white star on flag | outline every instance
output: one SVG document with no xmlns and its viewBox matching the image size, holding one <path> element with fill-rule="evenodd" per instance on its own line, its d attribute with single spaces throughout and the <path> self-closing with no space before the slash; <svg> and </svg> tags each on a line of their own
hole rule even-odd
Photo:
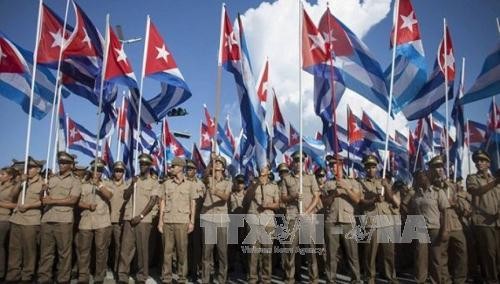
<svg viewBox="0 0 500 284">
<path fill-rule="evenodd" d="M 413 25 L 418 23 L 414 16 L 414 11 L 413 11 L 407 16 L 400 15 L 402 16 L 400 16 L 403 21 L 403 23 L 400 28 L 401 30 L 405 28 L 409 29 L 411 33 L 412 31 L 413 33 Z"/>
<path fill-rule="evenodd" d="M 329 31 L 328 33 L 326 32 L 321 33 L 323 34 L 323 38 L 325 39 L 325 44 L 328 43 L 332 44 L 334 42 L 338 40 L 333 36 L 333 31 Z"/>
<path fill-rule="evenodd" d="M 0 64 L 2 60 L 2 58 L 6 57 L 8 56 L 4 53 L 3 52 L 1 46 L 0 44 Z"/>
<path fill-rule="evenodd" d="M 177 152 L 178 148 L 175 144 L 172 144 L 171 147 L 172 152 L 175 154 Z"/>
<path fill-rule="evenodd" d="M 202 134 L 202 137 L 203 141 L 209 141 L 210 139 L 208 133 L 207 134 L 206 132 Z"/>
<path fill-rule="evenodd" d="M 450 50 L 450 53 L 446 55 L 445 56 L 445 67 L 449 67 L 450 69 L 454 70 L 454 65 L 455 61 L 453 53 L 453 50 Z"/>
<path fill-rule="evenodd" d="M 168 57 L 170 54 L 166 49 L 164 43 L 163 45 L 160 49 L 160 47 L 155 47 L 158 52 L 156 59 L 158 59 L 162 58 L 167 64 L 168 62 Z"/>
<path fill-rule="evenodd" d="M 311 50 L 318 48 L 323 51 L 325 46 L 324 41 L 320 35 L 318 34 L 314 35 L 312 34 L 308 34 L 308 36 L 310 39 L 312 43 L 312 45 L 310 49 Z"/>
<path fill-rule="evenodd" d="M 70 136 L 72 140 L 74 140 L 76 135 L 78 134 L 78 133 L 75 128 L 71 128 L 70 131 Z"/>
<path fill-rule="evenodd" d="M 57 46 L 61 47 L 63 42 L 62 30 L 60 28 L 56 33 L 50 32 L 49 32 L 53 38 L 53 42 L 51 46 L 51 48 L 53 48 Z"/>
<path fill-rule="evenodd" d="M 226 43 L 225 46 L 229 46 L 229 47 L 231 50 L 233 45 L 238 45 L 236 39 L 234 37 L 234 32 L 229 33 L 231 34 L 225 34 L 226 39 Z"/>
<path fill-rule="evenodd" d="M 85 28 L 83 28 L 83 31 L 85 35 L 84 39 L 82 41 L 88 45 L 89 49 L 91 48 L 91 41 Z"/>
<path fill-rule="evenodd" d="M 291 140 L 297 140 L 298 138 L 297 134 L 295 133 L 293 133 L 291 138 L 293 139 Z"/>
<path fill-rule="evenodd" d="M 127 57 L 124 51 L 123 47 L 122 45 L 121 49 L 116 49 L 115 47 L 115 51 L 119 54 L 118 55 L 117 61 L 119 62 L 120 61 L 124 61 L 126 65 L 127 64 L 127 60 L 126 62 Z"/>
</svg>

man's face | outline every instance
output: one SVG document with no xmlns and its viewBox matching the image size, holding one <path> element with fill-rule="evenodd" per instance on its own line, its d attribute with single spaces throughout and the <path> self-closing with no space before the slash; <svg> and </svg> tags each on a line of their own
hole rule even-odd
<svg viewBox="0 0 500 284">
<path fill-rule="evenodd" d="M 176 176 L 182 172 L 183 171 L 183 167 L 178 165 L 174 165 L 171 167 L 172 175 Z"/>
<path fill-rule="evenodd" d="M 297 157 L 293 159 L 293 166 L 292 164 L 293 169 L 295 172 L 299 172 L 300 170 L 300 157 Z M 302 159 L 302 165 L 305 166 L 305 161 L 306 160 Z"/>
<path fill-rule="evenodd" d="M 245 185 L 243 180 L 237 180 L 236 183 L 236 188 L 238 192 L 242 191 L 243 189 L 244 191 Z"/>
<path fill-rule="evenodd" d="M 117 181 L 121 180 L 123 178 L 124 174 L 124 170 L 122 169 L 115 169 L 114 172 L 114 179 Z"/>
<path fill-rule="evenodd" d="M 99 167 L 94 171 L 92 171 L 92 176 L 93 174 L 94 179 L 100 179 L 102 176 L 103 168 Z"/>
<path fill-rule="evenodd" d="M 144 174 L 149 173 L 150 164 L 148 163 L 140 162 L 139 165 L 141 174 Z"/>
<path fill-rule="evenodd" d="M 65 173 L 69 171 L 73 168 L 73 163 L 68 161 L 62 160 L 61 160 L 57 163 L 59 163 L 59 169 L 61 173 Z"/>
<path fill-rule="evenodd" d="M 342 174 L 341 172 L 342 170 L 342 165 L 337 165 L 337 163 L 335 160 L 334 162 L 330 162 L 329 165 L 333 174 L 336 176 L 338 176 L 338 174 Z M 340 173 L 339 172 L 340 170 Z"/>
<path fill-rule="evenodd" d="M 0 182 L 4 182 L 9 181 L 12 177 L 5 171 L 0 171 Z"/>
<path fill-rule="evenodd" d="M 488 160 L 484 159 L 478 159 L 477 163 L 476 164 L 476 168 L 480 171 L 485 171 L 489 169 L 490 167 L 490 162 Z"/>
<path fill-rule="evenodd" d="M 269 171 L 268 167 L 264 167 L 260 170 L 259 181 L 262 183 L 267 183 L 269 179 Z"/>
<path fill-rule="evenodd" d="M 187 167 L 186 173 L 189 178 L 194 178 L 196 174 L 196 169 L 191 167 Z"/>
<path fill-rule="evenodd" d="M 28 178 L 34 178 L 38 173 L 39 175 L 40 169 L 41 171 L 40 167 L 36 166 L 30 166 L 28 169 Z"/>
<path fill-rule="evenodd" d="M 443 178 L 445 175 L 445 171 L 443 166 L 441 165 L 435 165 L 437 166 L 432 166 L 430 169 L 431 175 L 435 178 Z"/>
<path fill-rule="evenodd" d="M 215 170 L 218 171 L 223 171 L 224 169 L 224 165 L 221 161 L 217 160 L 216 159 L 215 166 Z"/>
<path fill-rule="evenodd" d="M 365 168 L 367 176 L 367 177 L 372 178 L 376 177 L 377 173 L 377 166 L 372 164 L 368 165 Z"/>
</svg>

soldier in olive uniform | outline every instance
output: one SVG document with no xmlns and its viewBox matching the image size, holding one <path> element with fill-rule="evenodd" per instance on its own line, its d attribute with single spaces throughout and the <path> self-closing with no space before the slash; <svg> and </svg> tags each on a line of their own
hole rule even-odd
<svg viewBox="0 0 500 284">
<path fill-rule="evenodd" d="M 121 161 L 116 161 L 113 166 L 113 174 L 111 180 L 104 181 L 104 186 L 112 191 L 113 195 L 109 202 L 110 206 L 111 226 L 112 226 L 111 233 L 111 240 L 113 244 L 113 248 L 114 254 L 112 266 L 113 271 L 117 277 L 121 243 L 121 235 L 123 223 L 124 197 L 123 199 L 124 191 L 130 187 L 130 182 L 124 179 L 126 168 L 125 164 Z"/>
<path fill-rule="evenodd" d="M 172 283 L 172 260 L 174 253 L 174 248 L 176 249 L 177 273 L 179 277 L 177 283 L 186 283 L 188 270 L 188 235 L 194 230 L 197 190 L 195 183 L 187 179 L 184 174 L 184 170 L 186 163 L 184 159 L 177 157 L 172 160 L 171 168 L 172 178 L 167 180 L 163 185 L 161 197 L 159 221 L 158 228 L 159 232 L 164 234 L 163 281 L 163 283 Z"/>
<path fill-rule="evenodd" d="M 17 208 L 13 211 L 9 220 L 11 224 L 9 243 L 9 257 L 7 273 L 5 280 L 12 283 L 26 282 L 30 282 L 34 281 L 37 254 L 38 234 L 40 230 L 41 207 L 40 196 L 42 189 L 43 179 L 39 174 L 45 162 L 36 160 L 30 156 L 28 159 L 28 169 L 27 176 L 23 176 L 23 181 L 27 182 L 24 194 L 24 202 L 21 194 L 17 194 L 22 190 L 22 186 L 18 186 L 14 191 L 17 198 L 17 203 L 10 203 L 10 208 Z"/>
<path fill-rule="evenodd" d="M 0 170 L 0 279 L 4 279 L 5 275 L 6 267 L 7 263 L 6 262 L 7 259 L 6 248 L 10 225 L 9 221 L 11 210 L 16 205 L 12 206 L 15 197 L 19 192 L 19 184 L 17 180 L 18 173 L 14 168 L 8 167 Z"/>
<path fill-rule="evenodd" d="M 228 209 L 228 202 L 231 194 L 232 182 L 224 178 L 224 173 L 226 165 L 226 160 L 221 156 L 216 156 L 212 153 L 213 164 L 215 171 L 215 176 L 211 176 L 207 177 L 207 190 L 205 194 L 203 206 L 201 212 L 201 224 L 204 232 L 203 237 L 204 241 L 203 246 L 202 271 L 202 283 L 209 283 L 211 270 L 213 261 L 213 252 L 215 245 L 217 248 L 218 266 L 218 270 L 216 278 L 219 283 L 226 283 L 228 266 L 228 257 L 227 250 L 228 246 L 227 237 L 227 226 L 229 222 Z M 216 244 L 206 242 L 207 234 L 207 227 L 213 228 L 217 227 L 216 231 L 217 237 Z M 212 170 L 210 167 L 209 173 L 212 174 Z"/>
<path fill-rule="evenodd" d="M 90 279 L 91 251 L 93 244 L 95 247 L 95 275 L 94 279 L 95 283 L 103 283 L 106 273 L 109 246 L 111 234 L 111 226 L 110 213 L 108 203 L 113 195 L 112 188 L 107 188 L 101 180 L 103 170 L 106 164 L 100 157 L 90 163 L 93 178 L 88 182 L 82 184 L 82 190 L 79 205 L 81 209 L 81 216 L 79 226 L 78 248 L 79 252 L 78 267 L 79 274 L 78 281 L 82 283 L 88 283 Z"/>
<path fill-rule="evenodd" d="M 352 282 L 355 283 L 361 283 L 360 268 L 358 254 L 358 245 L 356 240 L 350 234 L 356 224 L 354 214 L 355 208 L 360 201 L 362 196 L 361 188 L 358 182 L 352 179 L 343 177 L 342 173 L 337 171 L 342 171 L 342 159 L 340 156 L 332 157 L 329 165 L 332 171 L 338 179 L 330 180 L 325 183 L 325 189 L 327 194 L 324 198 L 325 216 L 325 236 L 327 248 L 328 275 L 327 283 L 335 283 L 336 279 L 339 248 L 342 244 L 347 262 L 350 269 Z"/>
<path fill-rule="evenodd" d="M 483 282 L 488 283 L 498 283 L 499 265 L 500 267 L 500 220 L 499 216 L 500 192 L 500 177 L 491 175 L 489 171 L 491 160 L 487 153 L 482 150 L 478 150 L 473 155 L 473 160 L 477 169 L 477 173 L 468 175 L 466 182 L 467 191 L 472 195 L 472 221 L 475 227 L 476 237 L 481 268 L 482 272 Z"/>
<path fill-rule="evenodd" d="M 446 175 L 444 167 L 444 161 L 442 156 L 438 155 L 430 160 L 429 165 L 429 171 L 431 183 L 436 187 L 444 191 L 447 195 L 450 206 L 447 210 L 447 223 L 449 234 L 449 239 L 443 243 L 442 275 L 444 283 L 465 283 L 467 276 L 467 245 L 461 222 L 457 213 L 460 208 L 458 208 L 457 195 L 456 185 L 450 180 L 446 179 Z M 451 279 L 449 269 L 451 272 Z"/>
<path fill-rule="evenodd" d="M 396 275 L 395 264 L 395 252 L 394 245 L 396 238 L 394 234 L 394 221 L 391 210 L 392 206 L 398 207 L 399 205 L 392 192 L 391 186 L 387 180 L 377 177 L 378 158 L 373 155 L 366 155 L 362 161 L 366 174 L 366 178 L 358 180 L 363 190 L 363 196 L 359 203 L 360 209 L 366 217 L 366 228 L 370 230 L 370 236 L 364 248 L 364 258 L 365 272 L 367 275 L 367 280 L 368 284 L 374 284 L 376 275 L 376 264 L 377 252 L 380 248 L 383 256 L 384 274 L 389 283 L 398 283 Z"/>
<path fill-rule="evenodd" d="M 44 191 L 42 200 L 42 204 L 45 206 L 41 221 L 41 247 L 38 271 L 38 281 L 42 283 L 53 283 L 52 274 L 55 254 L 57 248 L 58 261 L 57 278 L 57 282 L 62 283 L 66 283 L 70 282 L 72 249 L 73 236 L 74 208 L 78 201 L 81 191 L 81 183 L 72 173 L 72 169 L 74 165 L 74 156 L 64 152 L 59 152 L 57 155 L 59 167 L 59 173 L 49 179 L 48 184 L 44 185 Z"/>
<path fill-rule="evenodd" d="M 442 283 L 442 258 L 444 243 L 448 240 L 447 215 L 446 211 L 450 206 L 445 192 L 439 188 L 432 185 L 430 180 L 424 171 L 420 170 L 414 174 L 414 185 L 415 193 L 410 204 L 410 214 L 422 216 L 426 222 L 424 228 L 418 228 L 421 234 L 417 243 L 416 250 L 415 271 L 417 283 L 427 283 L 427 277 L 430 276 L 431 283 Z M 425 240 L 430 242 L 423 242 Z"/>
<path fill-rule="evenodd" d="M 244 207 L 248 208 L 246 220 L 250 226 L 251 231 L 253 227 L 256 232 L 267 232 L 267 236 L 263 233 L 260 235 L 249 235 L 251 243 L 251 251 L 249 257 L 249 268 L 248 283 L 271 283 L 272 267 L 272 257 L 273 241 L 271 238 L 275 227 L 274 212 L 279 206 L 280 196 L 278 186 L 269 180 L 269 168 L 265 166 L 259 170 L 259 177 L 250 185 L 245 194 Z M 258 268 L 259 258 L 260 262 L 261 279 L 259 282 L 259 275 Z"/>
<path fill-rule="evenodd" d="M 283 177 L 283 182 L 281 183 L 280 194 L 281 200 L 286 206 L 286 216 L 288 224 L 288 232 L 290 232 L 290 243 L 285 246 L 289 250 L 285 257 L 285 283 L 295 283 L 295 252 L 299 247 L 299 231 L 296 223 L 299 216 L 304 217 L 303 222 L 312 222 L 313 220 L 305 217 L 316 213 L 318 203 L 320 202 L 320 192 L 315 177 L 306 173 L 304 169 L 305 165 L 304 162 L 306 155 L 297 151 L 292 154 L 293 162 L 293 170 L 290 175 Z M 317 283 L 319 276 L 317 262 L 317 258 L 315 253 L 307 253 L 308 261 L 308 267 L 309 281 L 312 283 Z M 300 179 L 301 163 L 302 165 L 302 195 L 300 192 Z M 315 246 L 310 244 L 306 246 L 313 248 Z M 299 209 L 301 200 L 303 207 Z"/>
<path fill-rule="evenodd" d="M 124 191 L 124 199 L 126 203 L 122 236 L 122 241 L 120 253 L 119 274 L 119 282 L 124 283 L 128 283 L 129 277 L 130 265 L 137 251 L 137 260 L 138 270 L 136 275 L 138 283 L 145 283 L 149 277 L 149 238 L 151 231 L 152 216 L 151 212 L 154 206 L 156 206 L 161 191 L 159 183 L 150 174 L 150 168 L 153 161 L 152 157 L 148 154 L 144 153 L 138 156 L 140 171 L 140 175 L 134 179 L 129 188 Z"/>
<path fill-rule="evenodd" d="M 232 215 L 235 214 L 240 215 L 245 213 L 244 211 L 243 202 L 245 195 L 245 182 L 243 174 L 237 174 L 233 179 L 233 190 L 231 194 L 229 206 L 230 218 L 233 222 Z M 245 237 L 245 227 L 238 227 L 238 244 L 229 244 L 229 254 L 230 272 L 232 268 L 233 269 L 239 268 L 241 272 L 247 271 L 246 263 L 246 259 L 241 246 L 243 241 Z M 240 220 L 238 215 L 236 222 Z"/>
<path fill-rule="evenodd" d="M 193 232 L 189 234 L 188 251 L 188 274 L 193 283 L 195 282 L 198 276 L 198 272 L 201 272 L 201 266 L 202 244 L 201 237 L 200 218 L 200 214 L 201 208 L 203 201 L 203 197 L 205 193 L 205 185 L 201 180 L 197 178 L 197 166 L 193 160 L 186 160 L 186 178 L 194 183 L 196 188 L 196 203 L 195 220 L 195 224 Z"/>
</svg>

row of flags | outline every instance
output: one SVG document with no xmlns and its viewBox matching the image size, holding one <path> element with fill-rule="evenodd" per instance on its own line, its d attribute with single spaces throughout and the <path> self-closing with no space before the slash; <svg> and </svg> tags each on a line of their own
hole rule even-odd
<svg viewBox="0 0 500 284">
<path fill-rule="evenodd" d="M 285 162 L 289 153 L 301 142 L 311 157 L 310 165 L 323 166 L 322 159 L 325 153 L 340 153 L 350 157 L 346 168 L 359 169 L 361 157 L 368 153 L 379 154 L 388 135 L 388 149 L 391 154 L 391 168 L 401 171 L 419 163 L 429 153 L 443 150 L 444 141 L 452 141 L 454 159 L 459 159 L 464 143 L 473 145 L 475 136 L 481 128 L 464 118 L 462 105 L 476 99 L 492 96 L 500 92 L 500 51 L 498 47 L 486 60 L 480 76 L 470 91 L 457 96 L 452 116 L 456 131 L 455 139 L 450 138 L 448 125 L 440 125 L 431 117 L 445 101 L 453 98 L 453 83 L 455 79 L 454 51 L 449 30 L 445 25 L 433 72 L 428 79 L 422 40 L 415 12 L 409 0 L 398 0 L 395 5 L 396 19 L 391 38 L 391 47 L 395 49 L 395 64 L 384 71 L 364 43 L 327 8 L 317 26 L 302 8 L 302 69 L 314 76 L 314 110 L 323 123 L 323 130 L 314 137 L 301 137 L 290 122 L 285 121 L 280 109 L 276 92 L 269 84 L 269 61 L 265 63 L 260 75 L 255 81 L 241 17 L 236 17 L 234 29 L 224 4 L 221 15 L 221 34 L 218 64 L 233 75 L 239 100 L 242 125 L 242 132 L 235 138 L 227 120 L 224 127 L 213 119 L 205 107 L 205 122 L 201 122 L 200 149 L 194 144 L 190 152 L 170 131 L 165 117 L 168 111 L 189 99 L 192 95 L 166 43 L 148 16 L 146 25 L 144 61 L 139 84 L 121 42 L 107 22 L 106 33 L 104 38 L 79 6 L 73 1 L 76 22 L 73 28 L 42 3 L 41 9 L 36 74 L 32 75 L 33 56 L 0 33 L 0 93 L 19 104 L 26 112 L 29 104 L 30 79 L 35 76 L 33 117 L 40 119 L 54 107 L 56 87 L 61 84 L 64 98 L 73 93 L 100 107 L 103 117 L 93 134 L 60 111 L 59 121 L 70 149 L 90 154 L 98 152 L 110 157 L 109 144 L 113 131 L 117 131 L 120 146 L 115 158 L 127 162 L 132 175 L 135 151 L 148 151 L 154 155 L 160 170 L 173 156 L 202 157 L 202 152 L 214 149 L 229 160 L 234 172 L 247 172 L 261 167 L 269 161 L 275 162 L 279 151 Z M 349 110 L 346 118 L 336 118 L 336 109 L 346 89 L 355 91 L 392 116 L 402 112 L 408 120 L 419 120 L 414 133 L 390 132 L 382 127 L 365 112 L 358 118 Z M 141 94 L 144 77 L 160 81 L 159 95 L 147 100 Z M 498 145 L 498 124 L 489 123 L 484 139 L 493 145 Z M 115 108 L 119 85 L 129 90 L 120 108 Z M 273 112 L 266 111 L 266 105 L 272 89 Z M 152 129 L 153 123 L 162 123 L 162 130 L 159 136 Z M 347 119 L 347 130 L 340 127 L 339 119 Z M 57 81 L 51 70 L 59 70 L 61 81 Z M 266 122 L 266 115 L 273 115 L 271 128 Z M 85 141 L 77 147 L 74 141 Z M 494 105 L 491 109 L 496 112 L 498 107 Z M 206 163 L 200 158 L 199 165 Z M 408 171 L 400 174 L 409 176 Z"/>
</svg>

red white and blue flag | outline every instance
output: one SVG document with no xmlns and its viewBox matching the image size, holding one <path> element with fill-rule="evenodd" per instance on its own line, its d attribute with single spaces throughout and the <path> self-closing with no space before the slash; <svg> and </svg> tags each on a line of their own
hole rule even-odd
<svg viewBox="0 0 500 284">
<path fill-rule="evenodd" d="M 272 143 L 277 149 L 283 153 L 287 150 L 289 143 L 288 135 L 286 129 L 286 124 L 280 109 L 276 94 L 274 94 L 273 99 L 273 116 L 272 120 L 273 128 L 273 132 Z"/>
</svg>

